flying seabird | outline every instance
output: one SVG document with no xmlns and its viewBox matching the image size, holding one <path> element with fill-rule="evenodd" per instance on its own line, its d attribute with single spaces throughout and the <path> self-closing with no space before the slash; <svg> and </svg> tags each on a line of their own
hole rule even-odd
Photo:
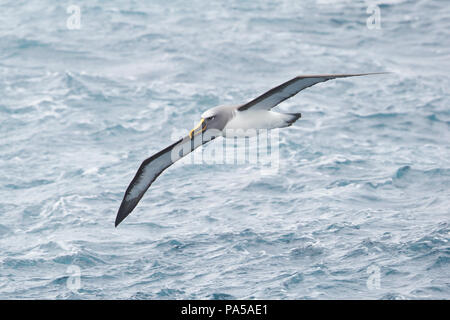
<svg viewBox="0 0 450 320">
<path fill-rule="evenodd" d="M 150 186 L 161 173 L 175 162 L 200 146 L 219 136 L 226 136 L 226 132 L 253 129 L 270 129 L 288 127 L 301 117 L 301 113 L 281 113 L 270 110 L 283 101 L 295 95 L 300 91 L 321 82 L 325 82 L 332 79 L 377 74 L 381 74 L 385 72 L 377 73 L 341 74 L 298 76 L 270 90 L 247 103 L 233 106 L 219 106 L 211 108 L 202 114 L 200 123 L 183 138 L 143 161 L 125 193 L 115 220 L 116 227 L 131 213 Z"/>
</svg>

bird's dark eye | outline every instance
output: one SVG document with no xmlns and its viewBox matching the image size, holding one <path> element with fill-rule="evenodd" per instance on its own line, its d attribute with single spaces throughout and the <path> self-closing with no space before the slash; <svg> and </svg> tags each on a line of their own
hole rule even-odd
<svg viewBox="0 0 450 320">
<path fill-rule="evenodd" d="M 214 120 L 215 116 L 210 116 L 212 117 L 208 117 L 207 120 Z"/>
</svg>

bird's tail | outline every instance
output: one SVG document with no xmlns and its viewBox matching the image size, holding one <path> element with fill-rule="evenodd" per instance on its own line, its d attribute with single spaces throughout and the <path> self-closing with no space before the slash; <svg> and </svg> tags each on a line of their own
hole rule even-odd
<svg viewBox="0 0 450 320">
<path fill-rule="evenodd" d="M 285 117 L 286 127 L 290 126 L 295 122 L 301 117 L 301 113 L 283 113 L 283 114 Z"/>
</svg>

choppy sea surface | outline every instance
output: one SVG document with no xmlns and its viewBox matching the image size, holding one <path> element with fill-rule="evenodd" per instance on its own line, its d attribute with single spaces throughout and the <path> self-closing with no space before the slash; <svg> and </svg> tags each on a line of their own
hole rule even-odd
<svg viewBox="0 0 450 320">
<path fill-rule="evenodd" d="M 450 9 L 446 1 L 384 1 L 376 7 L 369 1 L 89 1 L 57 2 L 56 1 L 1 1 L 0 7 L 0 299 L 248 299 L 449 299 L 450 295 Z M 191 129 L 203 111 L 218 104 L 242 103 L 299 74 L 391 71 L 390 75 L 334 80 L 311 87 L 276 108 L 283 112 L 302 112 L 302 118 L 291 127 L 279 131 L 279 170 L 273 174 L 262 174 L 259 164 L 195 164 L 184 158 L 158 178 L 131 215 L 116 230 L 114 220 L 124 192 L 142 160 L 172 143 L 177 137 Z M 80 25 L 71 7 L 71 3 L 80 9 Z"/>
</svg>

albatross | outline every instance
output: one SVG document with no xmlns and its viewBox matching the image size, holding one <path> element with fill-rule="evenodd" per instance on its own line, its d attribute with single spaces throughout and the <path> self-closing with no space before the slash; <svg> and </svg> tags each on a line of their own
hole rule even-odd
<svg viewBox="0 0 450 320">
<path fill-rule="evenodd" d="M 245 131 L 249 129 L 269 129 L 289 127 L 301 117 L 301 113 L 281 113 L 270 110 L 285 100 L 290 98 L 302 90 L 318 83 L 327 81 L 332 79 L 379 74 L 386 72 L 378 72 L 376 73 L 342 74 L 314 75 L 305 75 L 296 77 L 275 87 L 247 103 L 231 106 L 216 106 L 204 112 L 198 125 L 190 131 L 188 135 L 143 161 L 133 179 L 126 190 L 115 220 L 115 228 L 132 212 L 145 193 L 158 176 L 175 162 L 193 151 L 200 146 L 220 136 L 227 138 L 227 133 L 232 132 Z"/>
</svg>

